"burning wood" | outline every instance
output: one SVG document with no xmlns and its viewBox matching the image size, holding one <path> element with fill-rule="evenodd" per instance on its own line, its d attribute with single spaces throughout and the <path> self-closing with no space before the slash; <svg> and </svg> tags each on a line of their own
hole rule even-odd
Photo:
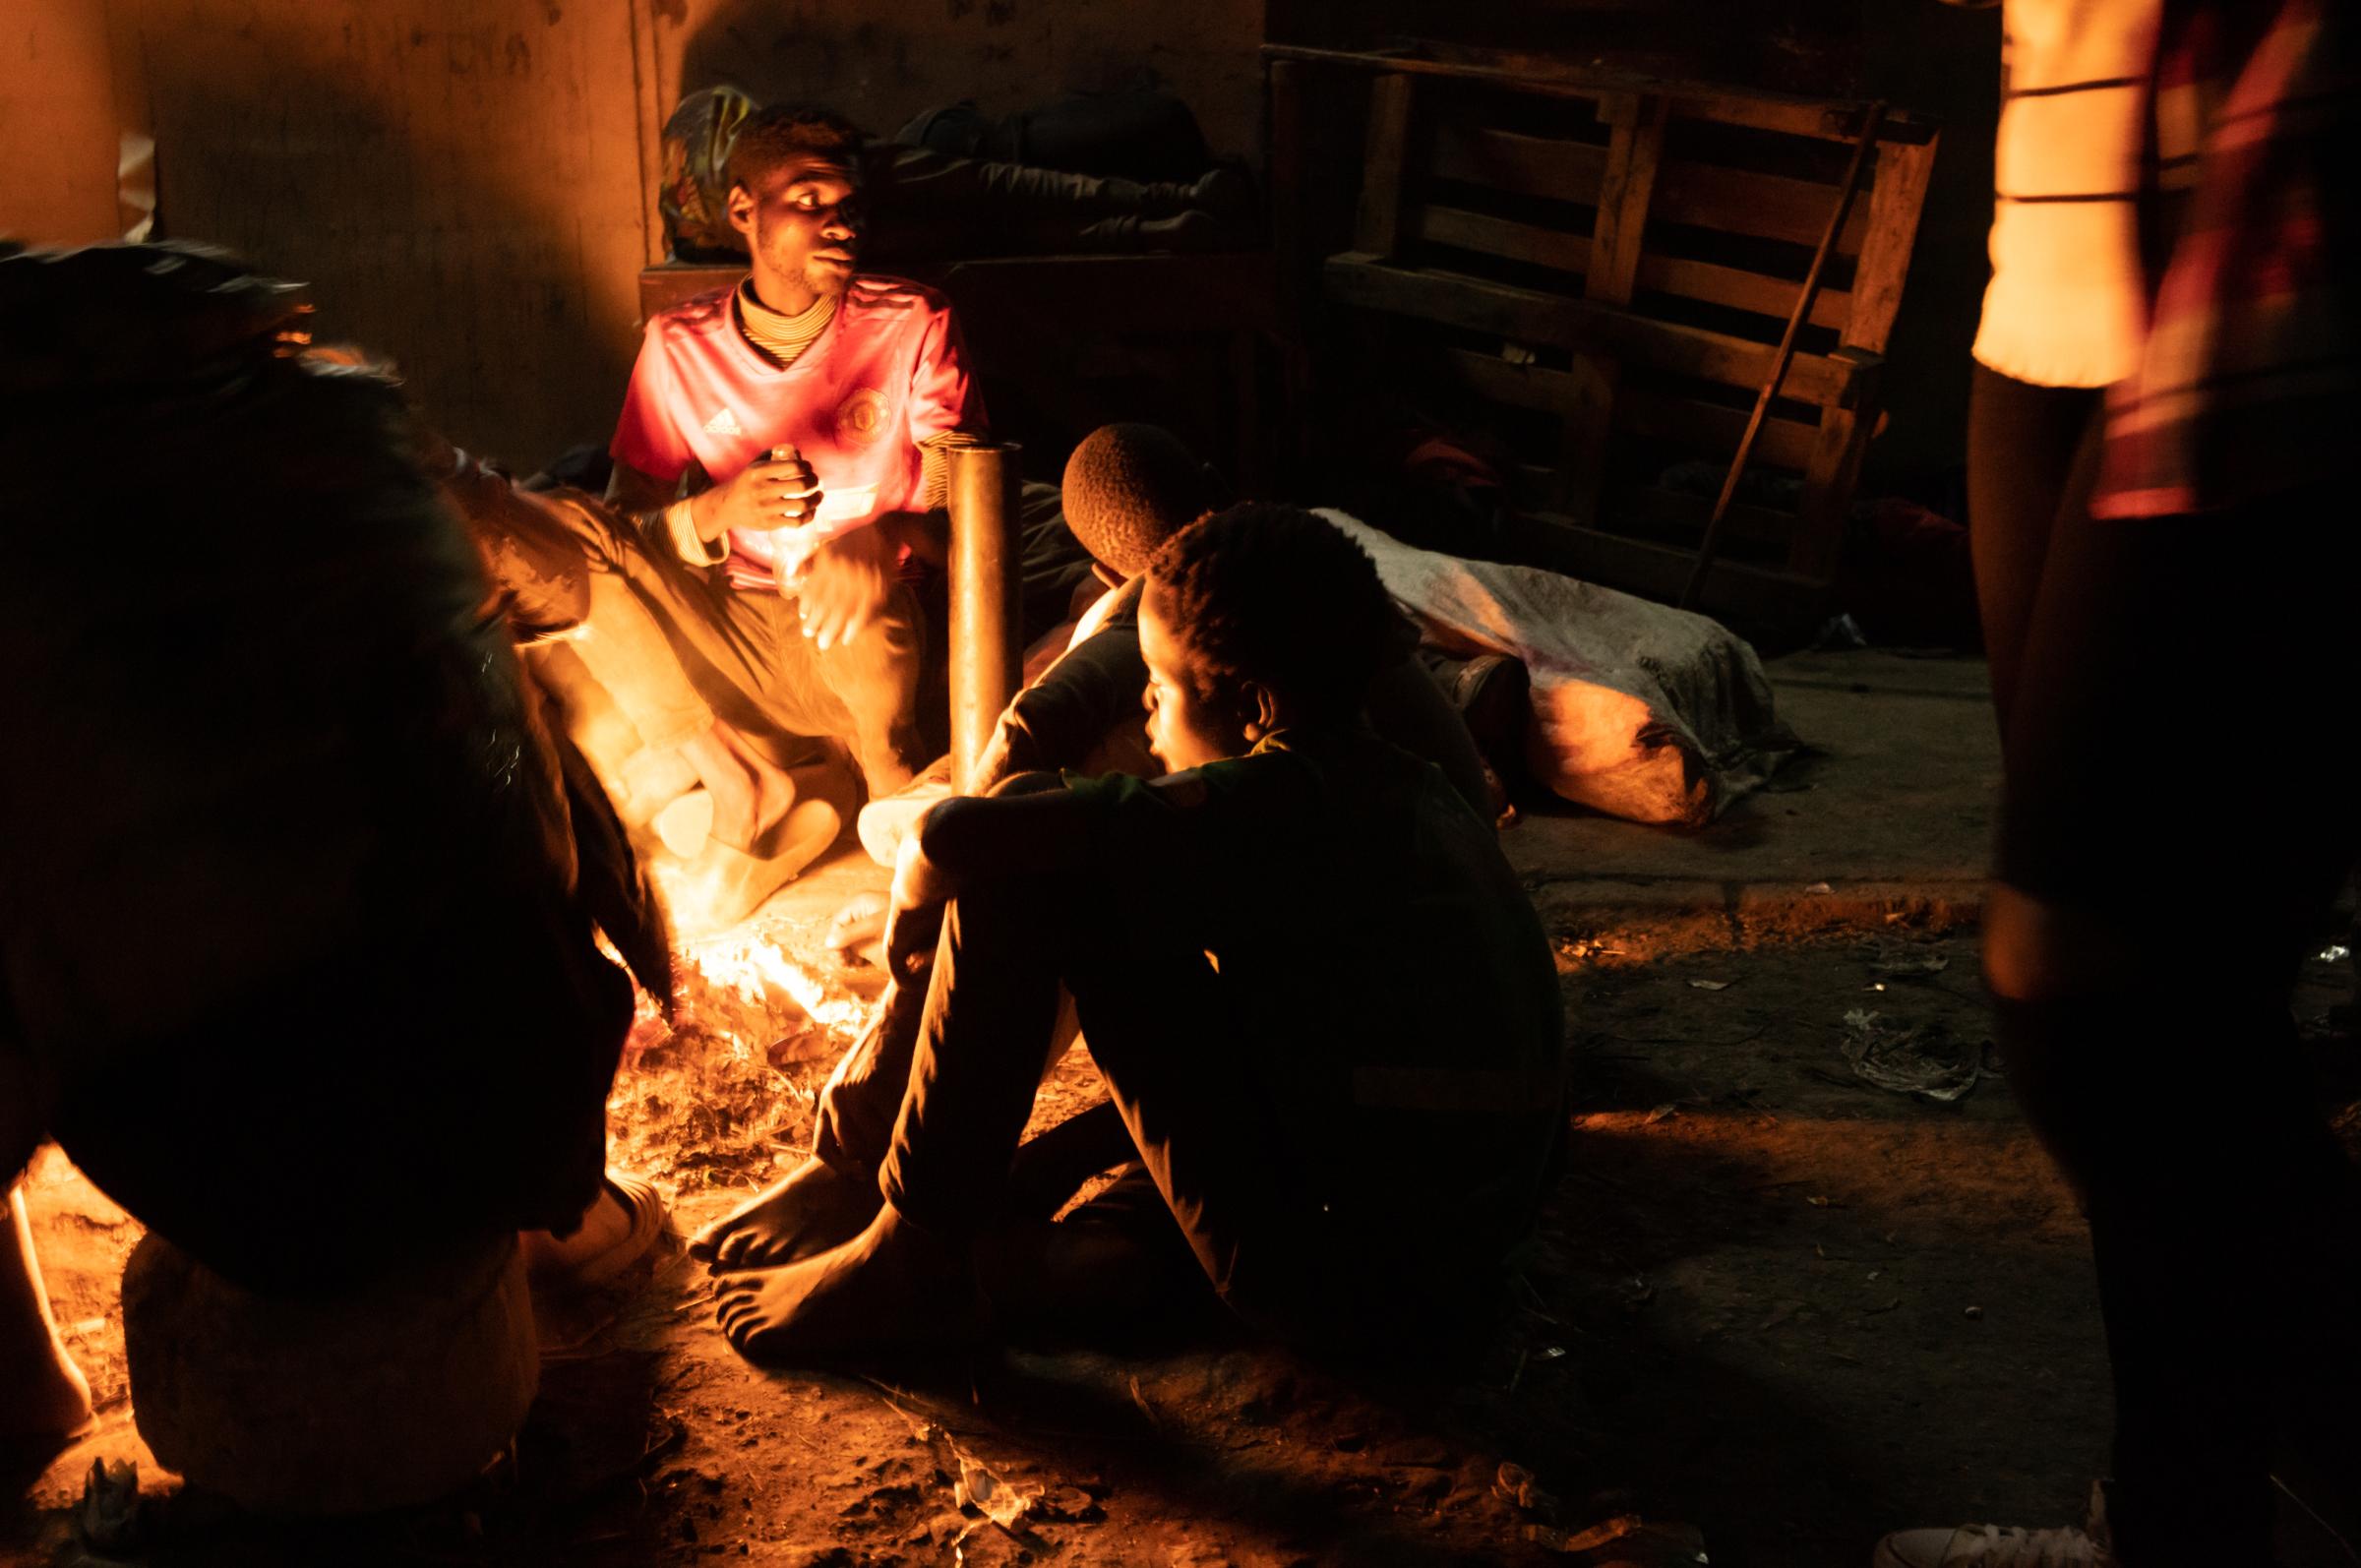
<svg viewBox="0 0 2361 1568">
<path fill-rule="evenodd" d="M 875 979 L 855 970 L 831 974 L 826 960 L 798 957 L 783 933 L 760 926 L 748 926 L 677 948 L 677 989 L 669 1021 L 656 999 L 643 995 L 608 1109 L 617 1161 L 636 1171 L 675 1182 L 684 1190 L 765 1180 L 780 1164 L 793 1164 L 809 1146 L 817 1091 L 835 1060 L 867 1024 Z"/>
</svg>

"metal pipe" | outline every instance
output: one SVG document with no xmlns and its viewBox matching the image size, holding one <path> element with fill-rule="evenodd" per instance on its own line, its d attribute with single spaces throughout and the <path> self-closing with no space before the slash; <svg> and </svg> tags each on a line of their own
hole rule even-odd
<svg viewBox="0 0 2361 1568">
<path fill-rule="evenodd" d="M 967 794 L 1001 712 L 1019 689 L 1022 673 L 1018 596 L 1020 570 L 1015 524 L 1018 514 L 1020 448 L 1012 443 L 953 449 L 949 468 L 948 691 L 954 790 Z"/>
</svg>

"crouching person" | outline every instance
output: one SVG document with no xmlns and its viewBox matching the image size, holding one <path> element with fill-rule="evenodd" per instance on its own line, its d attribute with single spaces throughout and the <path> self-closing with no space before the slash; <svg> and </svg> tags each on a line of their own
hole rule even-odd
<svg viewBox="0 0 2361 1568">
<path fill-rule="evenodd" d="M 124 1314 L 136 1417 L 151 1451 L 190 1481 L 261 1511 L 334 1515 L 423 1502 L 469 1479 L 513 1439 L 537 1378 L 529 1277 L 597 1279 L 644 1251 L 661 1221 L 652 1189 L 606 1172 L 604 1105 L 635 1004 L 631 979 L 600 950 L 602 932 L 667 994 L 665 931 L 611 813 L 578 759 L 540 722 L 485 555 L 418 460 L 409 414 L 385 379 L 305 358 L 295 292 L 194 247 L 121 246 L 0 256 L 1 661 L 27 677 L 0 685 L 12 764 L 0 776 L 0 1183 L 50 1138 L 149 1231 L 125 1274 Z M 18 1200 L 0 1260 L 0 1444 L 67 1441 L 90 1420 L 87 1390 L 53 1331 Z M 93 573 L 86 543 L 94 531 L 137 566 Z"/>
<path fill-rule="evenodd" d="M 941 802 L 905 842 L 897 869 L 888 957 L 902 975 L 930 964 L 918 1049 L 907 1078 L 840 1071 L 823 1108 L 818 1159 L 781 1193 L 769 1227 L 795 1260 L 723 1277 L 719 1321 L 739 1349 L 761 1359 L 969 1338 L 989 1331 L 995 1310 L 1044 1295 L 1034 1271 L 1058 1249 L 1006 1244 L 1010 1173 L 1067 988 L 1157 1203 L 1125 1253 L 1101 1250 L 1099 1276 L 1154 1289 L 1156 1258 L 1178 1255 L 1245 1320 L 1294 1342 L 1384 1350 L 1469 1319 L 1532 1220 L 1562 1124 L 1560 1007 L 1554 967 L 1539 923 L 1485 822 L 1426 764 L 1377 739 L 1362 720 L 1368 683 L 1400 650 L 1401 624 L 1365 553 L 1313 514 L 1291 508 L 1247 505 L 1191 524 L 1154 556 L 1139 611 L 1151 748 L 1171 772 L 1157 780 L 1024 777 L 996 797 Z"/>
</svg>

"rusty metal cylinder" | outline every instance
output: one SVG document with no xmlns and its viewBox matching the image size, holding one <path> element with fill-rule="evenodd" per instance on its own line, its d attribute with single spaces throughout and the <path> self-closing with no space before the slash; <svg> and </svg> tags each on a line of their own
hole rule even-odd
<svg viewBox="0 0 2361 1568">
<path fill-rule="evenodd" d="M 968 794 L 1000 713 L 1018 690 L 1022 676 L 1019 606 L 1019 446 L 999 444 L 952 450 L 949 468 L 948 680 L 953 788 Z"/>
</svg>

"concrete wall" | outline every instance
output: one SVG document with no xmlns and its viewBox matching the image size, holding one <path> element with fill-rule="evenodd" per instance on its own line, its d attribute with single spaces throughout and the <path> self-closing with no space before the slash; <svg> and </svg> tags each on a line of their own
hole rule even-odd
<svg viewBox="0 0 2361 1568">
<path fill-rule="evenodd" d="M 120 234 L 115 193 L 119 131 L 104 8 L 83 0 L 11 0 L 0 12 L 0 235 L 55 243 L 88 243 Z"/>
</svg>

